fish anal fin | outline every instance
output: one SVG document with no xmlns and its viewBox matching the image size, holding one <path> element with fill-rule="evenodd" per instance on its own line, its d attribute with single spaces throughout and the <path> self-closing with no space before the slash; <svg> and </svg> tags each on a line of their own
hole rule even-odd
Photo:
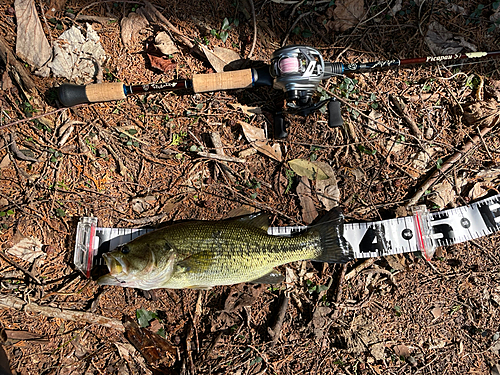
<svg viewBox="0 0 500 375">
<path fill-rule="evenodd" d="M 277 271 L 273 269 L 272 271 L 256 279 L 250 281 L 250 283 L 257 284 L 276 284 L 281 282 L 285 279 L 283 275 Z"/>
</svg>

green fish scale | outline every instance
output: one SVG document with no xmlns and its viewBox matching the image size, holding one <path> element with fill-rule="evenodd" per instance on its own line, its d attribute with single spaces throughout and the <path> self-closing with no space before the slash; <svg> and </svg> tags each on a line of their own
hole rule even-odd
<svg viewBox="0 0 500 375">
<path fill-rule="evenodd" d="M 268 235 L 265 230 L 236 222 L 198 222 L 175 225 L 164 230 L 164 238 L 170 246 L 176 253 L 177 264 L 171 279 L 162 287 L 171 288 L 202 287 L 216 285 L 226 285 L 253 280 L 263 276 L 272 271 L 273 267 L 295 261 L 315 258 L 321 253 L 320 238 L 318 231 L 311 231 L 295 237 L 281 237 Z M 164 258 L 159 254 L 158 259 Z"/>
</svg>

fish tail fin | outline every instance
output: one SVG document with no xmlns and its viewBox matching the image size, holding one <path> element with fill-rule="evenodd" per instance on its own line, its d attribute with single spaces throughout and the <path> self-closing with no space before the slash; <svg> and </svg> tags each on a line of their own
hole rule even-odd
<svg viewBox="0 0 500 375">
<path fill-rule="evenodd" d="M 354 259 L 353 249 L 349 242 L 344 237 L 344 216 L 339 208 L 334 208 L 325 215 L 314 227 L 319 232 L 321 243 L 321 253 L 314 261 L 337 263 L 345 263 Z"/>
</svg>

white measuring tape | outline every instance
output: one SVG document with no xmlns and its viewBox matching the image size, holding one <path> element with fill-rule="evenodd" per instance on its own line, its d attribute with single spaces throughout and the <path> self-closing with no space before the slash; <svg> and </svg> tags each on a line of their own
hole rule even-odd
<svg viewBox="0 0 500 375">
<path fill-rule="evenodd" d="M 354 258 L 367 258 L 421 251 L 428 260 L 433 256 L 436 247 L 447 246 L 489 235 L 500 230 L 500 193 L 467 206 L 430 213 L 422 209 L 415 211 L 413 216 L 404 217 L 367 223 L 344 223 L 344 237 L 352 245 Z M 92 267 L 103 263 L 102 254 L 118 247 L 154 229 L 122 228 L 105 228 L 97 227 L 97 217 L 83 217 L 78 224 L 76 238 L 74 261 L 75 267 L 89 277 Z M 286 236 L 305 230 L 308 226 L 289 226 L 285 227 L 268 227 L 268 234 Z"/>
</svg>

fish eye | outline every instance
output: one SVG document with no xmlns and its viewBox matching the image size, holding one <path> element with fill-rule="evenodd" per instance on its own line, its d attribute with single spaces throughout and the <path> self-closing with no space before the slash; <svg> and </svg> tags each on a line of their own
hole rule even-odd
<svg viewBox="0 0 500 375">
<path fill-rule="evenodd" d="M 130 252 L 130 248 L 129 250 L 128 246 L 124 246 L 123 248 L 122 246 L 121 252 L 124 254 L 128 254 Z"/>
</svg>

